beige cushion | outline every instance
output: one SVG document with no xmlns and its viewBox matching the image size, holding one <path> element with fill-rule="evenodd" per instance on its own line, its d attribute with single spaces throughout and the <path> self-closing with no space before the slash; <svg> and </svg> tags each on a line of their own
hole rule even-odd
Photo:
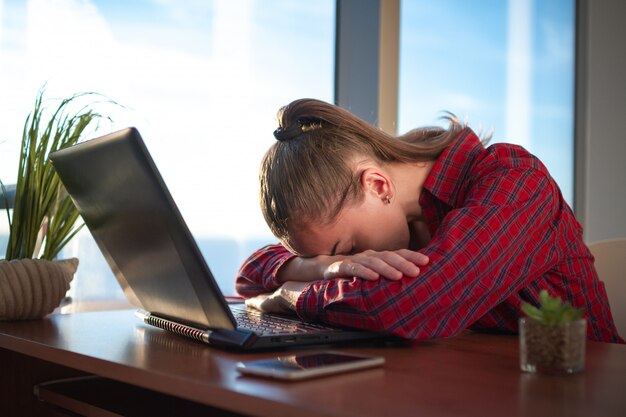
<svg viewBox="0 0 626 417">
<path fill-rule="evenodd" d="M 626 238 L 622 238 L 593 242 L 588 245 L 595 258 L 595 266 L 600 279 L 605 283 L 607 293 L 613 316 L 618 332 L 622 337 L 626 337 Z"/>
</svg>

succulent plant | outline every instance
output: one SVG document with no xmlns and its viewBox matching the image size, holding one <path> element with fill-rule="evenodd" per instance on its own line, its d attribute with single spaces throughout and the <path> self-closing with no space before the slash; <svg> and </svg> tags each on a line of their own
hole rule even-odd
<svg viewBox="0 0 626 417">
<path fill-rule="evenodd" d="M 559 325 L 573 322 L 581 318 L 584 311 L 583 309 L 575 308 L 569 303 L 563 303 L 560 297 L 552 297 L 545 289 L 540 291 L 540 306 L 536 307 L 528 303 L 523 303 L 521 309 L 528 317 L 545 325 Z"/>
</svg>

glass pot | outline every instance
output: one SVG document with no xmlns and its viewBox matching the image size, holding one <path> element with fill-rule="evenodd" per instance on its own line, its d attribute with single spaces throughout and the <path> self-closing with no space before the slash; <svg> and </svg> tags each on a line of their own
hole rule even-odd
<svg viewBox="0 0 626 417">
<path fill-rule="evenodd" d="M 519 320 L 520 366 L 523 371 L 534 373 L 557 374 L 569 374 L 583 371 L 585 364 L 586 328 L 586 320 L 582 318 L 569 323 L 552 325 L 547 325 L 526 317 Z"/>
</svg>

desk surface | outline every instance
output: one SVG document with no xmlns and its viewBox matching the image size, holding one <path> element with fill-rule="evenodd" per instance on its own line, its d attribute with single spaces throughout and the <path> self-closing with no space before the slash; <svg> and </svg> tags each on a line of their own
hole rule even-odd
<svg viewBox="0 0 626 417">
<path fill-rule="evenodd" d="M 215 349 L 143 324 L 134 317 L 132 310 L 122 310 L 50 316 L 42 320 L 21 322 L 0 322 L 0 347 L 71 368 L 230 411 L 253 416 L 428 416 L 577 415 L 583 416 L 598 415 L 626 415 L 626 346 L 588 342 L 586 370 L 580 374 L 563 377 L 525 374 L 519 370 L 518 337 L 469 333 L 453 338 L 416 343 L 408 347 L 375 347 L 343 348 L 339 350 L 385 356 L 387 364 L 380 368 L 295 383 L 274 381 L 241 376 L 234 368 L 239 360 L 273 357 L 275 353 L 233 353 Z"/>
</svg>

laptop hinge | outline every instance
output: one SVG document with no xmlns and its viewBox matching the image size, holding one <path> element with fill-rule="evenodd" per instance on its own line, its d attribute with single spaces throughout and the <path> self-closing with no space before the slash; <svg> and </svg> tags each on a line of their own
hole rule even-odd
<svg viewBox="0 0 626 417">
<path fill-rule="evenodd" d="M 235 330 L 217 329 L 211 330 L 198 328 L 188 325 L 179 323 L 150 313 L 142 310 L 137 310 L 135 315 L 148 324 L 171 332 L 189 338 L 214 346 L 233 347 L 244 349 L 251 347 L 255 342 L 257 337 L 253 332 L 245 330 Z"/>
</svg>

